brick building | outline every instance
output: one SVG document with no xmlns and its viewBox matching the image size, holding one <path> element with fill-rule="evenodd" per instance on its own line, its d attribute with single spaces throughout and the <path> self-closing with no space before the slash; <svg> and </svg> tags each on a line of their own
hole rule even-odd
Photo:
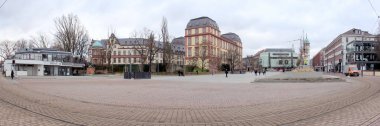
<svg viewBox="0 0 380 126">
<path fill-rule="evenodd" d="M 312 67 L 313 67 L 315 71 L 324 71 L 324 61 L 323 63 L 324 59 L 323 60 L 324 56 L 324 49 L 321 49 L 312 59 Z"/>
<path fill-rule="evenodd" d="M 198 18 L 192 19 L 189 21 L 185 30 L 185 42 L 186 56 L 185 60 L 187 65 L 193 65 L 202 68 L 216 70 L 218 69 L 220 65 L 224 64 L 228 65 L 232 69 L 243 69 L 242 60 L 242 43 L 240 38 L 236 33 L 231 33 L 221 34 L 219 27 L 216 22 L 212 19 L 208 17 L 200 17 Z"/>
</svg>

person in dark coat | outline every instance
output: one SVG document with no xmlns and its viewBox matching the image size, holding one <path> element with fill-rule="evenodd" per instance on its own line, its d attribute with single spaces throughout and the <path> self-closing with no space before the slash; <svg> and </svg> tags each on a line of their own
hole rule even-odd
<svg viewBox="0 0 380 126">
<path fill-rule="evenodd" d="M 255 76 L 257 76 L 257 72 L 259 71 L 255 70 L 254 69 Z"/>
<path fill-rule="evenodd" d="M 264 70 L 263 73 L 264 76 L 266 74 L 266 70 Z"/>
<path fill-rule="evenodd" d="M 225 69 L 226 79 L 228 76 L 228 71 L 229 70 Z"/>
<path fill-rule="evenodd" d="M 11 78 L 13 81 L 14 75 L 14 71 L 12 69 L 11 74 Z"/>
<path fill-rule="evenodd" d="M 197 76 L 199 74 L 198 70 L 196 70 Z"/>
<path fill-rule="evenodd" d="M 261 74 L 261 70 L 258 71 L 260 77 Z"/>
</svg>

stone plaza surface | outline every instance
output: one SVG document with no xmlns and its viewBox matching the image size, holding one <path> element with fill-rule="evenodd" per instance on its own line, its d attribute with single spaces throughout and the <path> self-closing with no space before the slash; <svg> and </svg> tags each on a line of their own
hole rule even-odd
<svg viewBox="0 0 380 126">
<path fill-rule="evenodd" d="M 330 75 L 323 74 L 322 72 L 286 72 L 288 73 L 280 74 L 275 76 L 271 76 L 263 78 L 258 78 L 253 81 L 254 82 L 266 82 L 273 83 L 277 82 L 282 83 L 286 82 L 287 83 L 312 82 L 342 82 L 346 81 L 345 79 L 338 77 Z"/>
<path fill-rule="evenodd" d="M 256 76 L 250 73 L 245 74 L 233 74 L 226 78 L 221 74 L 178 77 L 174 76 L 155 76 L 150 80 L 123 80 L 120 76 L 74 77 L 53 77 L 43 78 L 35 77 L 12 80 L 1 78 L 0 91 L 1 116 L 0 125 L 89 125 L 222 125 L 377 125 L 380 111 L 380 98 L 377 97 L 380 87 L 377 83 L 380 79 L 375 77 L 355 78 L 348 78 L 346 82 L 312 83 L 251 83 L 254 79 L 272 76 L 284 76 L 283 73 L 269 73 L 265 76 Z M 6 113 L 11 113 L 24 116 L 16 117 Z"/>
</svg>

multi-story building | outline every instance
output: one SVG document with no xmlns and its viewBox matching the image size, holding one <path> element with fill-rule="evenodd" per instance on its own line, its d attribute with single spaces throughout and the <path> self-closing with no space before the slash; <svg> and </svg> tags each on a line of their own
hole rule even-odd
<svg viewBox="0 0 380 126">
<path fill-rule="evenodd" d="M 356 45 L 358 45 L 354 43 L 361 43 L 361 41 L 366 42 L 371 42 L 376 41 L 376 36 L 371 34 L 366 31 L 361 31 L 363 30 L 353 28 L 343 33 L 338 36 L 324 48 L 324 54 L 323 58 L 324 62 L 324 68 L 326 71 L 333 72 L 343 72 L 346 67 L 344 66 L 350 65 L 350 63 L 348 59 L 349 58 L 353 59 L 353 55 L 347 56 L 349 50 L 352 55 L 352 49 L 347 49 L 348 45 L 352 43 L 353 44 L 348 47 L 351 48 Z M 358 56 L 354 50 L 353 54 L 354 53 Z M 357 47 L 361 49 L 364 47 Z"/>
<path fill-rule="evenodd" d="M 350 65 L 356 65 L 358 69 L 367 70 L 380 69 L 380 59 L 379 55 L 380 49 L 379 47 L 380 43 L 379 36 L 371 36 L 363 40 L 355 40 L 347 43 L 346 52 L 347 50 L 346 58 L 347 56 L 347 64 Z"/>
<path fill-rule="evenodd" d="M 234 33 L 228 33 L 222 35 L 217 23 L 209 17 L 200 17 L 198 18 L 192 19 L 189 21 L 185 30 L 185 42 L 186 56 L 185 60 L 187 65 L 194 65 L 200 68 L 210 69 L 217 70 L 219 65 L 223 64 L 227 64 L 233 69 L 242 69 L 242 43 L 240 37 Z"/>
<path fill-rule="evenodd" d="M 90 49 L 89 53 L 90 57 L 90 61 L 94 64 L 99 66 L 112 65 L 127 65 L 131 64 L 134 65 L 147 64 L 150 62 L 148 56 L 148 50 L 150 45 L 147 44 L 148 40 L 144 38 L 118 38 L 112 33 L 109 39 L 93 40 Z M 171 62 L 174 69 L 184 64 L 184 53 L 185 55 L 184 39 L 182 37 L 173 39 L 173 43 L 171 44 L 172 48 Z M 155 50 L 154 57 L 151 63 L 158 64 L 163 64 L 163 53 L 162 49 L 163 47 L 163 43 L 155 40 L 154 45 Z M 157 70 L 155 64 L 151 70 L 153 71 Z M 129 69 L 129 67 L 126 68 Z"/>
<path fill-rule="evenodd" d="M 290 69 L 296 67 L 296 65 L 298 57 L 294 50 L 293 49 L 283 48 L 268 48 L 257 52 L 253 57 L 255 63 L 254 69 L 262 69 L 260 70 L 267 69 L 285 69 L 283 68 Z"/>
<path fill-rule="evenodd" d="M 78 70 L 84 68 L 85 64 L 76 62 L 76 58 L 73 54 L 69 52 L 59 51 L 55 49 L 41 48 L 33 48 L 29 49 L 24 49 L 18 50 L 15 54 L 14 58 L 12 59 L 5 60 L 4 65 L 4 71 L 6 72 L 6 76 L 10 76 L 12 69 L 17 76 L 66 76 L 76 74 L 78 74 Z"/>
<path fill-rule="evenodd" d="M 324 63 L 323 65 L 324 61 L 323 63 L 324 59 L 323 60 L 324 56 L 324 49 L 322 49 L 312 58 L 312 62 L 311 66 L 312 65 L 314 70 L 317 71 L 324 71 Z"/>
<path fill-rule="evenodd" d="M 173 51 L 173 57 L 171 61 L 173 62 L 170 64 L 173 64 L 171 70 L 176 70 L 181 69 L 181 71 L 184 67 L 185 63 L 185 38 L 183 37 L 177 37 L 179 38 L 174 38 L 171 43 Z"/>
</svg>

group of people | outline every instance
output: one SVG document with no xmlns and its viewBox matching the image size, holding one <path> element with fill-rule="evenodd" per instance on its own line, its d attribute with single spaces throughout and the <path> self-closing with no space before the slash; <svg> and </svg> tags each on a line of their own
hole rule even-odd
<svg viewBox="0 0 380 126">
<path fill-rule="evenodd" d="M 256 77 L 258 73 L 260 77 L 261 73 L 264 75 L 266 74 L 266 70 L 254 70 L 255 75 Z"/>
</svg>

